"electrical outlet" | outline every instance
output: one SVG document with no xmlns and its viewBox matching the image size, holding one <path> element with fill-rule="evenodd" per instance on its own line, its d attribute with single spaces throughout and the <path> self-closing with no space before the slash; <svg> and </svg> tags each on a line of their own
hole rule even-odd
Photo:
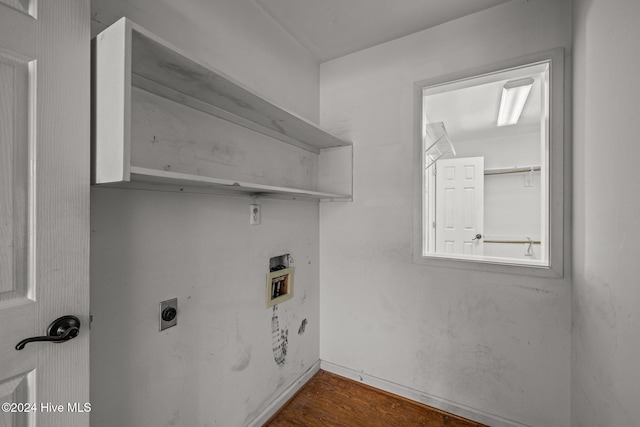
<svg viewBox="0 0 640 427">
<path fill-rule="evenodd" d="M 250 207 L 250 225 L 259 225 L 261 222 L 261 212 L 260 205 L 256 204 L 251 204 Z"/>
</svg>

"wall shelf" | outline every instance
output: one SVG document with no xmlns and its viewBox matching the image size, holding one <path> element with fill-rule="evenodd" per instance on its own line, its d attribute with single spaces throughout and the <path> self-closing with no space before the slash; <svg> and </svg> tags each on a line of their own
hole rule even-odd
<svg viewBox="0 0 640 427">
<path fill-rule="evenodd" d="M 296 200 L 344 201 L 348 198 L 343 194 L 330 193 L 264 185 L 186 174 L 166 171 L 162 171 L 132 166 L 130 173 L 130 181 L 126 182 L 106 183 L 102 185 L 106 187 L 167 191 L 176 191 L 188 193 L 201 193 L 232 196 L 237 195 L 245 195 L 250 196 L 257 195 L 261 197 Z"/>
<path fill-rule="evenodd" d="M 97 36 L 93 42 L 93 76 L 92 184 L 126 188 L 142 188 L 173 191 L 193 191 L 266 197 L 327 201 L 352 200 L 352 144 L 325 131 L 314 124 L 282 108 L 220 72 L 174 47 L 127 19 L 122 18 Z"/>
</svg>

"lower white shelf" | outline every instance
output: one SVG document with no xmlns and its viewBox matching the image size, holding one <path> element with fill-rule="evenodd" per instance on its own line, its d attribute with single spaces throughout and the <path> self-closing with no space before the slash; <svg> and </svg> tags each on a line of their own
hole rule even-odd
<svg viewBox="0 0 640 427">
<path fill-rule="evenodd" d="M 147 168 L 131 166 L 130 171 L 130 181 L 126 182 L 103 184 L 99 186 L 120 188 L 183 192 L 188 193 L 208 193 L 206 194 L 255 196 L 265 198 L 287 199 L 294 200 L 346 201 L 350 201 L 352 197 L 348 195 L 273 186 L 229 180 Z"/>
</svg>

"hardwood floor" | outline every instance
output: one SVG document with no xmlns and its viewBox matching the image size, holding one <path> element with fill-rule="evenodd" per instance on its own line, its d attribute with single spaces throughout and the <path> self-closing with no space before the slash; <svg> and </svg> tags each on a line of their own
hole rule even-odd
<svg viewBox="0 0 640 427">
<path fill-rule="evenodd" d="M 321 370 L 305 384 L 295 396 L 280 409 L 263 427 L 281 427 L 296 426 L 313 427 L 320 426 L 367 427 L 411 427 L 416 426 L 439 427 L 479 427 L 486 426 L 371 387 L 325 371 Z"/>
</svg>

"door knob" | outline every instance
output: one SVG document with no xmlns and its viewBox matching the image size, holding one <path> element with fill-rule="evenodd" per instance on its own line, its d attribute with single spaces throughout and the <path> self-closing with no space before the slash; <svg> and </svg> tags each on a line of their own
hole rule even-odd
<svg viewBox="0 0 640 427">
<path fill-rule="evenodd" d="M 74 316 L 62 316 L 51 323 L 48 328 L 46 336 L 34 337 L 28 338 L 21 341 L 15 346 L 16 350 L 23 350 L 27 343 L 36 342 L 48 342 L 61 343 L 73 339 L 79 335 L 80 326 L 80 322 L 78 318 Z"/>
<path fill-rule="evenodd" d="M 476 234 L 474 238 L 473 237 L 472 241 L 477 240 L 478 240 L 482 239 L 482 235 L 480 234 Z"/>
</svg>

